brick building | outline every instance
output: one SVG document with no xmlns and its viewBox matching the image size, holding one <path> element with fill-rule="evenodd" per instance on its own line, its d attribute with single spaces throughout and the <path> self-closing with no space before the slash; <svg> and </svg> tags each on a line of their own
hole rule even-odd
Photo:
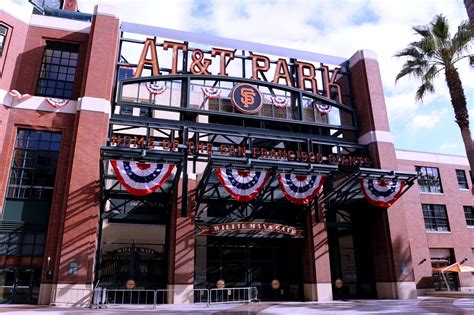
<svg viewBox="0 0 474 315">
<path fill-rule="evenodd" d="M 0 3 L 0 118 L 0 287 L 0 302 L 45 304 L 89 292 L 93 287 L 185 290 L 214 288 L 217 279 L 225 279 L 227 287 L 257 287 L 262 300 L 275 299 L 270 283 L 277 278 L 281 284 L 278 298 L 288 300 L 329 300 L 340 297 L 334 283 L 337 278 L 344 280 L 346 297 L 369 298 L 410 298 L 447 285 L 466 291 L 474 286 L 470 274 L 448 274 L 447 282 L 433 275 L 432 269 L 464 260 L 472 261 L 474 211 L 466 158 L 396 150 L 391 135 L 377 60 L 373 52 L 360 49 L 350 59 L 166 29 L 120 21 L 113 7 L 98 4 L 92 15 L 55 9 L 31 14 L 6 1 Z M 182 302 L 182 295 L 174 294 L 173 302 Z"/>
</svg>

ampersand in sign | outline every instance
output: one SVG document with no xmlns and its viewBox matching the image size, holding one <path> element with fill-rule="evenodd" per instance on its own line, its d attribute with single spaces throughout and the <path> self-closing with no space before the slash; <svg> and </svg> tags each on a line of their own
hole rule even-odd
<svg viewBox="0 0 474 315">
<path fill-rule="evenodd" d="M 256 95 L 253 89 L 249 88 L 242 88 L 241 91 L 241 103 L 245 106 L 243 107 L 247 108 L 255 102 L 255 95 Z"/>
<path fill-rule="evenodd" d="M 207 69 L 212 62 L 212 60 L 204 58 L 204 53 L 199 49 L 195 49 L 192 53 L 192 62 L 190 67 L 191 73 L 198 75 L 209 75 L 211 74 Z"/>
</svg>

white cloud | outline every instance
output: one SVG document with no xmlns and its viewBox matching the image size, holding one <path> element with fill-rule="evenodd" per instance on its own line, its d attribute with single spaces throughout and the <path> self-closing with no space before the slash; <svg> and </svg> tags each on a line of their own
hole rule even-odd
<svg viewBox="0 0 474 315">
<path fill-rule="evenodd" d="M 429 114 L 419 114 L 414 116 L 411 120 L 409 126 L 411 129 L 415 131 L 424 129 L 425 130 L 433 129 L 433 128 L 437 127 L 439 122 L 443 116 L 447 114 L 449 115 L 448 110 L 449 109 L 444 108 L 440 110 L 437 110 L 433 111 Z"/>
<path fill-rule="evenodd" d="M 431 128 L 440 120 L 430 114 L 421 114 L 422 108 L 440 100 L 450 108 L 450 98 L 442 74 L 436 82 L 436 94 L 427 96 L 423 105 L 415 104 L 415 95 L 419 82 L 404 77 L 396 86 L 394 80 L 404 61 L 392 56 L 415 39 L 411 26 L 428 24 L 436 14 L 441 13 L 448 17 L 453 33 L 461 20 L 468 19 L 463 0 L 446 1 L 412 0 L 387 1 L 379 0 L 343 0 L 335 2 L 331 0 L 280 0 L 276 1 L 258 0 L 225 1 L 213 0 L 196 2 L 183 0 L 168 1 L 126 0 L 108 1 L 120 8 L 122 21 L 126 21 L 188 31 L 208 32 L 214 35 L 260 43 L 280 46 L 349 58 L 359 49 L 367 49 L 375 51 L 378 57 L 389 117 L 391 122 L 405 122 L 411 126 L 415 125 L 419 128 Z M 458 67 L 465 89 L 468 103 L 474 103 L 474 80 L 470 79 L 474 72 L 468 65 L 459 63 Z M 100 0 L 78 0 L 81 11 L 92 12 L 93 5 Z M 208 6 L 211 10 L 193 11 L 193 4 Z M 354 23 L 354 18 L 362 16 L 361 23 Z"/>
</svg>

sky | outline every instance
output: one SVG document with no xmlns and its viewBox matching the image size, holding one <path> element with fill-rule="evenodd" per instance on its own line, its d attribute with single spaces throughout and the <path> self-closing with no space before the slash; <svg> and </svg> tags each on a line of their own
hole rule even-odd
<svg viewBox="0 0 474 315">
<path fill-rule="evenodd" d="M 358 50 L 367 49 L 375 52 L 380 66 L 389 118 L 396 148 L 403 149 L 462 155 L 466 155 L 458 126 L 454 121 L 454 114 L 443 75 L 435 82 L 436 94 L 427 95 L 423 103 L 415 103 L 415 92 L 420 83 L 407 77 L 395 84 L 395 78 L 404 61 L 393 56 L 396 52 L 402 49 L 417 38 L 411 26 L 428 24 L 436 14 L 441 13 L 447 17 L 453 34 L 462 20 L 467 20 L 467 14 L 462 0 L 376 0 L 372 1 L 356 0 L 237 0 L 177 0 L 171 1 L 149 0 L 108 0 L 100 2 L 114 5 L 119 9 L 120 20 L 162 27 L 208 34 L 224 37 L 280 46 L 349 58 Z M 458 64 L 471 116 L 471 130 L 474 130 L 474 70 L 466 62 Z M 101 0 L 78 0 L 79 11 L 91 13 L 95 4 Z M 15 0 L 21 2 L 27 0 Z"/>
</svg>

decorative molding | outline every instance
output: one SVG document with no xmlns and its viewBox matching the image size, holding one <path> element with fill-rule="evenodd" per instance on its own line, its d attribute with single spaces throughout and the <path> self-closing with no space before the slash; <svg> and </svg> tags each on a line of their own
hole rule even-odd
<svg viewBox="0 0 474 315">
<path fill-rule="evenodd" d="M 35 27 L 42 27 L 50 29 L 54 29 L 73 32 L 86 33 L 90 33 L 91 27 L 91 23 L 89 22 L 67 19 L 49 16 L 39 15 L 31 15 L 30 26 Z"/>
<path fill-rule="evenodd" d="M 0 103 L 4 105 L 13 109 L 20 109 L 40 111 L 69 114 L 75 114 L 77 106 L 78 101 L 69 101 L 66 106 L 54 108 L 46 102 L 46 97 L 38 96 L 33 96 L 30 98 L 20 102 L 18 102 L 16 98 L 12 97 L 7 91 L 0 89 Z"/>
<path fill-rule="evenodd" d="M 86 97 L 79 98 L 77 104 L 77 109 L 78 111 L 83 110 L 99 112 L 108 114 L 110 117 L 111 109 L 111 102 L 108 100 L 100 98 L 89 97 L 85 96 Z"/>
<path fill-rule="evenodd" d="M 376 131 L 371 131 L 361 136 L 358 140 L 359 143 L 365 145 L 375 142 L 382 142 L 393 143 L 393 137 L 391 132 L 389 131 L 384 131 L 374 130 Z"/>
<path fill-rule="evenodd" d="M 0 12 L 3 12 L 15 18 L 28 25 L 30 21 L 32 14 L 33 9 L 33 5 L 29 3 L 24 5 L 26 5 L 32 9 L 26 9 L 22 6 L 18 5 L 12 1 L 8 0 L 3 0 L 1 1 L 0 2 Z"/>
<path fill-rule="evenodd" d="M 463 156 L 452 155 L 431 153 L 414 151 L 402 150 L 396 150 L 396 156 L 397 160 L 403 160 L 421 162 L 425 162 L 441 164 L 447 164 L 456 165 L 469 166 L 468 162 L 467 157 Z"/>
</svg>

